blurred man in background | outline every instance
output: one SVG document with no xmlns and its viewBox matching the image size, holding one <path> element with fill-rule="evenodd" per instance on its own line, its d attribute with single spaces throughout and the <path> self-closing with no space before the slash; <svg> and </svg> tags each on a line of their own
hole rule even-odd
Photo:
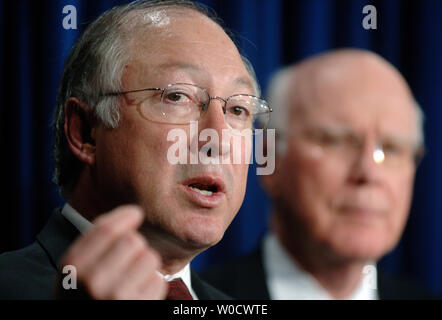
<svg viewBox="0 0 442 320">
<path fill-rule="evenodd" d="M 262 177 L 262 183 L 273 202 L 270 230 L 256 252 L 228 265 L 217 267 L 203 274 L 207 280 L 233 297 L 248 299 L 391 299 L 427 297 L 425 293 L 407 283 L 398 281 L 377 272 L 376 262 L 396 246 L 405 227 L 409 211 L 416 168 L 424 150 L 423 115 L 405 80 L 393 66 L 376 54 L 362 50 L 344 49 L 315 56 L 278 72 L 271 83 L 268 97 L 274 110 L 269 128 L 276 128 L 277 156 L 275 174 Z"/>
</svg>

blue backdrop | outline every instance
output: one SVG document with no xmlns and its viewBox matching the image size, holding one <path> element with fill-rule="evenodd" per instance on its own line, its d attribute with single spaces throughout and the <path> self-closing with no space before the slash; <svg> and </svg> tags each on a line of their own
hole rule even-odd
<svg viewBox="0 0 442 320">
<path fill-rule="evenodd" d="M 425 129 L 427 153 L 417 173 L 411 216 L 404 235 L 398 247 L 380 262 L 387 270 L 412 277 L 431 290 L 442 295 L 442 112 L 440 103 L 442 99 L 442 0 L 409 1 L 389 0 L 378 1 L 358 0 L 310 0 L 296 1 L 268 0 L 204 0 L 200 2 L 213 8 L 228 28 L 234 31 L 241 49 L 255 67 L 260 84 L 264 90 L 272 73 L 278 68 L 322 51 L 339 47 L 356 47 L 370 49 L 380 54 L 393 64 L 404 74 L 426 115 Z M 0 194 L 3 222 L 0 228 L 0 252 L 19 248 L 31 243 L 54 208 L 63 204 L 52 181 L 52 138 L 50 123 L 55 104 L 57 88 L 64 61 L 72 44 L 87 24 L 104 10 L 126 1 L 47 0 L 37 1 L 18 0 L 0 3 L 0 142 L 3 190 Z M 249 176 L 247 194 L 242 208 L 222 241 L 195 260 L 192 265 L 198 269 L 236 257 L 252 250 L 266 229 L 270 207 L 269 202 L 262 190 L 252 167 Z M 362 27 L 363 7 L 369 3 L 377 8 L 377 30 L 366 30 Z M 62 25 L 63 9 L 67 5 L 73 5 L 77 10 L 78 30 L 65 30 Z"/>
</svg>

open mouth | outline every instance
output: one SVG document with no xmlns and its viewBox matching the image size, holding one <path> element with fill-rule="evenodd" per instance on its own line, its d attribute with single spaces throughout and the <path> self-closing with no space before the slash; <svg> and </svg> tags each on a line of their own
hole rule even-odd
<svg viewBox="0 0 442 320">
<path fill-rule="evenodd" d="M 225 197 L 225 186 L 224 182 L 222 178 L 216 175 L 212 175 L 206 174 L 206 175 L 195 177 L 188 180 L 182 183 L 182 186 L 187 194 L 190 200 L 194 203 L 198 205 L 203 207 L 212 208 L 218 206 Z"/>
<path fill-rule="evenodd" d="M 216 184 L 210 184 L 196 183 L 187 184 L 189 185 L 187 186 L 192 190 L 198 192 L 203 195 L 206 196 L 211 196 L 215 193 L 217 193 L 219 188 L 218 187 Z"/>
</svg>

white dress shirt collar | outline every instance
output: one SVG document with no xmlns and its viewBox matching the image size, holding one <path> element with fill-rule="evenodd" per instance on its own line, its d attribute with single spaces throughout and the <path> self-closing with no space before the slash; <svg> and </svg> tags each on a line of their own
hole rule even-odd
<svg viewBox="0 0 442 320">
<path fill-rule="evenodd" d="M 93 224 L 85 218 L 70 205 L 71 204 L 66 203 L 62 209 L 61 214 L 77 228 L 82 235 L 91 228 Z M 193 289 L 191 285 L 190 264 L 187 264 L 182 270 L 172 275 L 162 275 L 166 281 L 171 281 L 180 278 L 182 279 L 194 299 L 195 300 L 199 299 L 198 298 Z"/>
<path fill-rule="evenodd" d="M 263 261 L 269 295 L 272 300 L 328 300 L 333 299 L 328 293 L 313 276 L 301 269 L 299 265 L 292 259 L 277 239 L 274 234 L 270 233 L 265 236 L 263 246 Z M 346 299 L 351 300 L 374 300 L 378 299 L 376 287 L 377 280 L 376 277 L 376 266 L 370 265 L 371 272 L 365 273 L 361 282 L 354 292 Z M 374 287 L 367 285 L 367 283 L 374 284 Z M 370 275 L 371 279 L 365 279 Z"/>
<path fill-rule="evenodd" d="M 181 278 L 185 284 L 188 289 L 194 300 L 198 300 L 198 298 L 193 289 L 191 285 L 191 281 L 190 266 L 188 263 L 182 270 L 172 275 L 163 275 L 166 281 L 170 281 Z"/>
<path fill-rule="evenodd" d="M 93 225 L 93 224 L 76 211 L 70 204 L 66 203 L 62 209 L 61 214 L 69 221 L 78 229 L 81 234 L 83 234 L 90 229 Z"/>
</svg>

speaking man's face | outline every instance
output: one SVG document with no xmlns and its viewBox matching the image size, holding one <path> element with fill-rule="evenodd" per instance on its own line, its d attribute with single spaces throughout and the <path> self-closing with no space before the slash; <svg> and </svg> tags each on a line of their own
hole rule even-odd
<svg viewBox="0 0 442 320">
<path fill-rule="evenodd" d="M 140 111 L 140 105 L 132 104 L 128 99 L 122 98 L 120 107 L 121 119 L 118 128 L 113 130 L 100 129 L 97 134 L 97 169 L 100 185 L 106 196 L 141 205 L 146 214 L 145 233 L 150 240 L 155 241 L 157 246 L 180 246 L 193 251 L 203 250 L 219 241 L 241 205 L 245 194 L 248 166 L 244 161 L 240 164 L 171 164 L 167 157 L 168 150 L 173 143 L 166 138 L 172 129 L 180 128 L 186 132 L 190 140 L 189 125 L 160 123 L 147 118 Z M 123 75 L 123 91 L 147 88 L 163 88 L 172 83 L 189 83 L 207 89 L 210 95 L 225 97 L 240 93 L 253 94 L 252 81 L 235 46 L 222 29 L 207 18 L 193 11 L 185 10 L 180 13 L 163 16 L 164 21 L 148 28 L 144 34 L 132 41 L 130 49 L 131 56 Z M 215 129 L 221 139 L 223 129 L 228 129 L 220 100 L 212 100 L 208 109 L 198 123 L 198 133 L 207 128 Z M 161 96 L 161 91 L 151 97 L 146 103 L 157 103 Z M 241 147 L 244 154 L 250 153 L 243 143 Z M 199 141 L 198 148 L 207 143 Z"/>
</svg>

